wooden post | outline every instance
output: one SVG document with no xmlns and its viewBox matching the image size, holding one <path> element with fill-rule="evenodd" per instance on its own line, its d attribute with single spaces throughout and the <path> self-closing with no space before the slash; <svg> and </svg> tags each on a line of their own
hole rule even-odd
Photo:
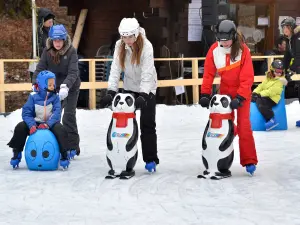
<svg viewBox="0 0 300 225">
<path fill-rule="evenodd" d="M 193 59 L 192 62 L 192 78 L 195 79 L 199 79 L 198 70 L 198 59 Z M 193 85 L 193 104 L 198 104 L 199 100 L 199 86 L 197 85 Z"/>
<path fill-rule="evenodd" d="M 269 71 L 271 65 L 274 60 L 274 57 L 271 57 L 266 60 L 268 60 L 267 63 L 268 61 L 268 66 L 267 71 Z"/>
<path fill-rule="evenodd" d="M 5 93 L 3 88 L 0 88 L 0 113 L 5 113 Z M 0 85 L 4 86 L 5 81 L 4 76 L 4 61 L 0 60 Z"/>
<path fill-rule="evenodd" d="M 273 49 L 273 48 L 275 41 L 275 37 L 278 27 L 277 22 L 278 24 L 278 18 L 276 22 L 275 14 L 276 14 L 275 4 L 277 5 L 280 3 L 275 3 L 275 1 L 274 0 L 272 4 L 271 2 L 268 6 L 269 6 L 269 11 L 268 15 L 269 17 L 269 27 L 267 27 L 266 32 L 266 36 L 268 41 L 266 42 L 264 51 L 268 50 L 269 49 Z"/>
<path fill-rule="evenodd" d="M 72 43 L 75 49 L 78 49 L 79 44 L 81 37 L 81 36 L 85 22 L 85 20 L 87 15 L 88 9 L 82 9 L 78 20 L 75 32 L 73 39 L 73 43 Z"/>
<path fill-rule="evenodd" d="M 89 62 L 89 82 L 93 83 L 94 84 L 96 82 L 96 78 L 95 67 L 96 63 L 95 60 L 91 59 Z M 94 87 L 90 87 L 89 92 L 89 109 L 96 109 L 96 89 Z"/>
</svg>

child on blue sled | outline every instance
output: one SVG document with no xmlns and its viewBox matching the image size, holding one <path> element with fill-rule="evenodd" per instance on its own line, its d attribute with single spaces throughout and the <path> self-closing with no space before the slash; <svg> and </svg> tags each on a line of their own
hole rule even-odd
<svg viewBox="0 0 300 225">
<path fill-rule="evenodd" d="M 252 96 L 252 102 L 256 102 L 258 109 L 266 121 L 265 126 L 267 131 L 271 130 L 280 124 L 275 120 L 274 115 L 272 108 L 277 105 L 281 98 L 282 90 L 283 92 L 283 87 L 287 85 L 288 81 L 286 79 L 284 75 L 284 68 L 282 60 L 274 60 L 271 65 L 270 70 L 266 74 L 266 79 L 253 91 Z"/>
<path fill-rule="evenodd" d="M 50 129 L 55 136 L 58 142 L 60 149 L 61 157 L 60 162 L 60 166 L 64 168 L 68 168 L 69 164 L 68 154 L 66 146 L 67 139 L 68 135 L 62 124 L 60 123 L 61 117 L 61 103 L 59 97 L 56 93 L 55 88 L 55 74 L 49 71 L 43 71 L 38 74 L 35 89 L 35 91 L 30 94 L 28 99 L 22 109 L 22 117 L 23 121 L 17 124 L 15 128 L 13 137 L 7 145 L 13 149 L 13 156 L 10 163 L 14 168 L 18 167 L 22 157 L 22 153 L 26 140 L 27 136 L 33 134 L 39 129 Z"/>
</svg>

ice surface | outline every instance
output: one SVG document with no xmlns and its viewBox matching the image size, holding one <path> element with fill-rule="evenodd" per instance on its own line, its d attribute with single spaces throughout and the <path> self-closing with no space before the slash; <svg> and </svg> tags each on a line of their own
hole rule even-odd
<svg viewBox="0 0 300 225">
<path fill-rule="evenodd" d="M 273 224 L 300 224 L 300 140 L 300 130 L 294 126 L 296 120 L 300 119 L 300 106 L 297 101 L 287 106 L 289 131 L 258 132 L 254 133 L 258 155 L 259 163 L 254 177 L 250 177 L 239 164 L 238 143 L 238 137 L 234 142 L 236 153 L 232 169 L 233 177 L 218 181 L 197 179 L 196 176 L 204 170 L 201 159 L 201 143 L 202 135 L 208 119 L 208 111 L 198 106 L 157 106 L 157 127 L 159 155 L 161 163 L 158 167 L 157 173 L 150 175 L 144 169 L 139 141 L 139 158 L 135 168 L 136 176 L 129 180 L 105 180 L 108 169 L 105 156 L 106 146 L 106 134 L 112 113 L 109 109 L 88 111 L 89 110 L 77 110 L 78 125 L 81 138 L 81 156 L 72 161 L 68 171 L 40 172 L 27 171 L 25 160 L 22 161 L 18 170 L 13 170 L 9 164 L 12 154 L 7 144 L 11 137 L 14 127 L 21 119 L 21 110 L 17 110 L 7 117 L 0 116 L 0 224 L 50 224 L 55 224 L 136 225 L 195 225 L 228 224 L 232 225 Z"/>
</svg>

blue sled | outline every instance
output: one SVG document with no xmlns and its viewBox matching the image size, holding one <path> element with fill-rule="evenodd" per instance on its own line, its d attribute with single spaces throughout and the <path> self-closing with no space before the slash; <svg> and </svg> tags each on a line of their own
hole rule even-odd
<svg viewBox="0 0 300 225">
<path fill-rule="evenodd" d="M 285 92 L 283 89 L 279 103 L 275 106 L 273 108 L 275 119 L 279 124 L 274 128 L 271 130 L 286 130 L 288 129 L 287 120 L 286 110 L 285 101 Z M 257 107 L 256 103 L 251 102 L 250 109 L 250 119 L 251 123 L 252 131 L 266 131 L 265 125 L 266 121 L 265 120 L 259 111 Z"/>
</svg>

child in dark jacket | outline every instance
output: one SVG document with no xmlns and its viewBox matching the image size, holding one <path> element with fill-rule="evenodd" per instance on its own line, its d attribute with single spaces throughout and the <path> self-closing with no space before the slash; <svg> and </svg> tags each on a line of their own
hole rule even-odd
<svg viewBox="0 0 300 225">
<path fill-rule="evenodd" d="M 59 97 L 55 91 L 55 74 L 49 71 L 43 71 L 38 74 L 36 82 L 35 91 L 30 94 L 28 99 L 22 109 L 22 117 L 23 121 L 18 124 L 15 128 L 13 137 L 8 144 L 9 147 L 13 148 L 13 157 L 10 163 L 13 167 L 13 168 L 18 167 L 22 157 L 22 153 L 26 140 L 27 136 L 33 134 L 39 129 L 50 129 L 56 137 L 60 148 L 61 157 L 60 164 L 63 168 L 67 168 L 69 164 L 67 149 L 66 145 L 68 135 L 62 124 L 60 123 L 61 117 L 61 105 Z"/>
<path fill-rule="evenodd" d="M 267 131 L 272 129 L 276 127 L 279 123 L 275 120 L 274 115 L 274 111 L 273 113 L 272 107 L 276 106 L 280 100 L 283 89 L 287 84 L 287 80 L 284 76 L 284 68 L 282 60 L 274 60 L 271 65 L 270 71 L 267 72 L 267 78 L 253 91 L 252 96 L 252 102 L 256 102 L 258 109 L 265 119 L 266 121 L 265 126 Z"/>
</svg>

